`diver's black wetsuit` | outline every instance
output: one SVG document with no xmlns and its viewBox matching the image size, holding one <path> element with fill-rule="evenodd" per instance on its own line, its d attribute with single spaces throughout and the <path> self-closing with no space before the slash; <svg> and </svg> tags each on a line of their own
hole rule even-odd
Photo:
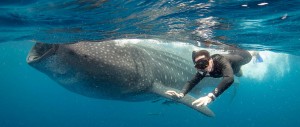
<svg viewBox="0 0 300 127">
<path fill-rule="evenodd" d="M 239 73 L 241 66 L 250 62 L 252 57 L 250 53 L 246 51 L 240 49 L 234 48 L 234 50 L 231 50 L 229 54 L 224 55 L 216 54 L 211 56 L 211 57 L 213 61 L 213 67 L 212 72 L 206 73 L 208 72 L 197 72 L 193 78 L 193 79 L 187 82 L 183 88 L 181 92 L 185 95 L 186 94 L 197 84 L 205 77 L 211 77 L 218 78 L 223 77 L 223 79 L 219 84 L 213 91 L 212 93 L 217 97 L 225 91 L 234 81 L 234 74 L 235 74 Z"/>
</svg>

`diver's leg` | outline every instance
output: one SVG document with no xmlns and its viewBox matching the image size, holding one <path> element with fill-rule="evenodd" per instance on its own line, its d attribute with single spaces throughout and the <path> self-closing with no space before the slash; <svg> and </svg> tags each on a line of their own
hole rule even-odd
<svg viewBox="0 0 300 127">
<path fill-rule="evenodd" d="M 243 76 L 243 73 L 241 68 L 240 66 L 237 73 L 235 73 L 235 76 L 239 77 Z"/>
<path fill-rule="evenodd" d="M 222 55 L 224 56 L 231 61 L 231 62 L 236 63 L 237 68 L 238 67 L 246 64 L 250 62 L 252 58 L 251 54 L 248 51 L 233 47 L 231 47 L 229 51 L 228 49 L 229 54 Z"/>
</svg>

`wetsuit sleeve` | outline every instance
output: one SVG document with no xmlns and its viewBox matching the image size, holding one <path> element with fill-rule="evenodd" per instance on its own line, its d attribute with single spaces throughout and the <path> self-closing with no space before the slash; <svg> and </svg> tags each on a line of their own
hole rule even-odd
<svg viewBox="0 0 300 127">
<path fill-rule="evenodd" d="M 205 77 L 206 73 L 202 74 L 201 75 L 198 71 L 193 78 L 189 81 L 186 83 L 181 91 L 181 94 L 182 92 L 185 96 L 194 86 L 195 88 L 196 83 L 197 84 Z"/>
<path fill-rule="evenodd" d="M 222 72 L 223 78 L 222 80 L 218 85 L 213 91 L 212 93 L 217 97 L 223 93 L 227 88 L 229 88 L 234 81 L 233 70 L 229 62 L 224 59 L 222 61 Z"/>
</svg>

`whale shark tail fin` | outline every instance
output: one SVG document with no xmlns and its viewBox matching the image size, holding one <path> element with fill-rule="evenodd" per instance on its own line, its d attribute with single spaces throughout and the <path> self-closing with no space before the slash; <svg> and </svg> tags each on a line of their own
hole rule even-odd
<svg viewBox="0 0 300 127">
<path fill-rule="evenodd" d="M 197 99 L 189 95 L 188 94 L 183 97 L 184 98 L 179 99 L 175 99 L 170 96 L 164 93 L 169 90 L 173 90 L 179 92 L 179 90 L 177 89 L 171 88 L 164 85 L 160 83 L 155 82 L 153 86 L 152 87 L 151 92 L 152 92 L 159 95 L 164 97 L 178 102 L 190 107 L 191 108 L 198 111 L 203 114 L 210 117 L 214 117 L 215 115 L 208 107 L 204 106 L 196 107 L 198 106 L 192 105 L 192 102 L 196 100 Z"/>
</svg>

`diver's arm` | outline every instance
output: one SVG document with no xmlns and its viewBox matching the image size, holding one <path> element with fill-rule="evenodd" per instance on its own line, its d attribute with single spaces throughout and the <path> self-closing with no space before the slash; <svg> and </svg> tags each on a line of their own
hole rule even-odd
<svg viewBox="0 0 300 127">
<path fill-rule="evenodd" d="M 230 63 L 226 61 L 221 63 L 223 63 L 222 73 L 223 77 L 223 78 L 221 82 L 219 84 L 212 92 L 212 94 L 215 96 L 212 96 L 212 98 L 213 100 L 220 95 L 228 88 L 232 85 L 234 81 L 233 70 L 230 64 L 228 64 Z"/>
<path fill-rule="evenodd" d="M 181 91 L 182 94 L 185 95 L 191 90 L 192 90 L 193 87 L 194 89 L 195 85 L 196 85 L 205 77 L 206 73 L 200 74 L 198 71 L 193 78 L 185 84 L 182 90 Z"/>
<path fill-rule="evenodd" d="M 217 87 L 217 88 L 206 96 L 202 97 L 201 97 L 193 102 L 192 101 L 192 105 L 200 106 L 204 105 L 205 106 L 213 101 L 229 87 L 234 81 L 233 75 L 233 71 L 229 63 L 229 62 L 226 61 L 222 63 L 223 65 L 222 72 L 223 76 L 223 80 L 221 82 Z"/>
<path fill-rule="evenodd" d="M 165 94 L 175 97 L 180 98 L 184 97 L 191 89 L 203 79 L 206 74 L 207 73 L 202 74 L 201 75 L 198 71 L 193 78 L 193 79 L 189 81 L 184 85 L 183 89 L 179 93 L 173 90 L 169 90 L 165 92 Z"/>
</svg>

